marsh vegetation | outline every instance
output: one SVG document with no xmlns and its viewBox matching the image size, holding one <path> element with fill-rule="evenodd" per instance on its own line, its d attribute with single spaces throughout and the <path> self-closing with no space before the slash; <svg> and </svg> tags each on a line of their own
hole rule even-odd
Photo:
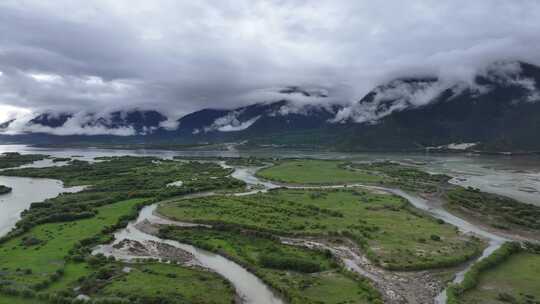
<svg viewBox="0 0 540 304">
<path fill-rule="evenodd" d="M 448 184 L 449 176 L 429 174 L 413 167 L 390 162 L 360 163 L 337 160 L 283 160 L 248 158 L 205 158 L 202 162 L 186 156 L 168 160 L 151 157 L 101 157 L 94 163 L 66 158 L 53 159 L 68 164 L 59 167 L 8 169 L 46 158 L 42 155 L 23 155 L 12 153 L 0 157 L 1 175 L 59 179 L 67 186 L 87 186 L 82 192 L 62 194 L 55 198 L 33 203 L 12 231 L 0 239 L 0 303 L 77 303 L 77 296 L 89 296 L 95 303 L 232 303 L 236 293 L 230 282 L 204 268 L 149 260 L 129 263 L 91 253 L 97 244 L 111 243 L 114 231 L 127 226 L 144 206 L 161 202 L 157 211 L 166 218 L 180 222 L 208 224 L 208 227 L 191 228 L 162 225 L 158 231 L 159 236 L 219 254 L 245 267 L 290 303 L 381 303 L 383 295 L 375 289 L 372 281 L 348 271 L 335 252 L 319 248 L 284 244 L 283 237 L 291 237 L 359 250 L 373 265 L 387 272 L 430 270 L 458 266 L 481 254 L 486 243 L 477 237 L 460 233 L 457 228 L 418 209 L 401 197 L 360 187 L 295 189 L 279 189 L 243 196 L 233 195 L 245 188 L 245 183 L 230 177 L 233 170 L 218 165 L 260 167 L 275 164 L 258 172 L 258 177 L 286 184 L 317 186 L 321 185 L 364 184 L 403 189 L 408 192 L 432 195 L 447 201 L 449 210 L 466 213 L 499 229 L 518 227 L 539 230 L 537 209 L 512 200 Z M 463 284 L 450 290 L 465 303 L 473 303 L 483 297 L 504 303 L 536 303 L 538 280 L 533 277 L 538 255 L 534 250 L 518 250 L 515 244 L 509 244 L 473 269 Z M 185 199 L 184 195 L 212 192 L 211 196 Z M 486 287 L 494 285 L 500 291 L 496 294 Z"/>
<path fill-rule="evenodd" d="M 203 223 L 218 226 L 236 227 L 286 236 L 318 236 L 322 237 L 339 236 L 351 238 L 364 249 L 373 261 L 388 269 L 424 269 L 456 265 L 480 253 L 482 249 L 482 241 L 462 235 L 452 226 L 436 220 L 415 209 L 404 200 L 396 196 L 381 194 L 358 190 L 275 190 L 268 193 L 241 197 L 219 196 L 180 201 L 160 206 L 158 212 L 179 221 Z"/>
<path fill-rule="evenodd" d="M 120 271 L 124 267 L 121 263 L 108 259 L 91 256 L 92 248 L 97 244 L 109 242 L 114 231 L 127 225 L 128 221 L 135 218 L 142 207 L 162 199 L 195 192 L 224 189 L 235 189 L 242 186 L 242 182 L 229 178 L 230 171 L 215 164 L 194 162 L 185 163 L 140 157 L 101 158 L 101 162 L 89 163 L 75 160 L 65 167 L 29 168 L 4 171 L 3 175 L 56 178 L 69 185 L 86 185 L 86 190 L 78 193 L 66 194 L 41 202 L 32 204 L 12 231 L 0 240 L 0 279 L 2 283 L 0 299 L 16 296 L 44 301 L 68 303 L 82 293 L 105 303 L 147 303 L 149 298 L 158 303 L 184 303 L 186 299 L 198 299 L 193 294 L 216 294 L 221 290 L 223 295 L 203 303 L 231 303 L 233 292 L 230 286 L 219 277 L 200 269 L 182 269 L 176 265 L 148 265 L 148 269 L 162 267 L 161 272 L 193 277 L 193 285 L 189 290 L 180 288 L 171 291 L 171 279 L 159 279 L 154 272 L 134 271 L 138 278 L 132 280 Z M 145 280 L 155 282 L 152 294 L 133 291 L 141 289 L 134 285 L 144 275 L 152 277 Z M 186 181 L 182 187 L 166 187 L 167 184 L 179 179 Z M 162 294 L 154 292 L 164 289 L 168 291 Z"/>
<path fill-rule="evenodd" d="M 8 153 L 4 153 L 0 155 L 0 169 L 17 167 L 35 162 L 36 161 L 42 160 L 49 157 L 45 155 L 29 154 L 22 154 L 14 152 L 10 152 Z"/>
</svg>

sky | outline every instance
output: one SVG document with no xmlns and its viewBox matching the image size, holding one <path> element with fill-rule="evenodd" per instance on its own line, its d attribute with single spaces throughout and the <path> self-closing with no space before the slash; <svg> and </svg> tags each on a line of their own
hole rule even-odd
<svg viewBox="0 0 540 304">
<path fill-rule="evenodd" d="M 201 0 L 195 1 L 169 0 L 103 0 L 83 1 L 1 0 L 0 5 L 0 123 L 12 117 L 46 111 L 105 111 L 130 108 L 157 109 L 174 118 L 205 107 L 226 108 L 279 98 L 278 88 L 291 85 L 328 90 L 330 97 L 297 100 L 304 103 L 338 102 L 344 104 L 354 104 L 375 86 L 397 77 L 431 75 L 443 78 L 470 81 L 477 71 L 496 60 L 521 60 L 540 65 L 540 0 L 499 1 L 495 0 L 409 1 L 318 0 L 314 1 Z"/>
</svg>

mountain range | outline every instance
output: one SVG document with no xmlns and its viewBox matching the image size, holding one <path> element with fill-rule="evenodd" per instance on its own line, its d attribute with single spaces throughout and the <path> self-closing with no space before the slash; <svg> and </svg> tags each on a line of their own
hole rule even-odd
<svg viewBox="0 0 540 304">
<path fill-rule="evenodd" d="M 409 151 L 431 149 L 464 149 L 484 151 L 540 151 L 540 72 L 540 67 L 522 62 L 496 62 L 474 76 L 472 80 L 462 81 L 443 79 L 436 77 L 404 77 L 391 80 L 374 88 L 360 100 L 351 104 L 326 101 L 331 99 L 326 91 L 318 89 L 309 89 L 293 86 L 279 89 L 280 99 L 257 103 L 233 109 L 204 109 L 189 114 L 172 122 L 165 114 L 155 110 L 132 109 L 107 113 L 65 113 L 43 112 L 24 122 L 13 120 L 0 123 L 0 142 L 52 144 L 61 143 L 160 143 L 195 144 L 246 141 L 253 145 L 272 145 L 302 147 L 313 147 L 346 151 Z M 317 102 L 308 103 L 295 101 L 299 95 Z M 19 129 L 16 135 L 11 133 L 15 126 Z"/>
</svg>

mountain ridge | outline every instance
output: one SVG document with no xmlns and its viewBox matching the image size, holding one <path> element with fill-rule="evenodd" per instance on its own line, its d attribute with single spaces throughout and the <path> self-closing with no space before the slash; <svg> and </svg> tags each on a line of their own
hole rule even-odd
<svg viewBox="0 0 540 304">
<path fill-rule="evenodd" d="M 466 147 L 470 149 L 480 148 L 499 151 L 540 151 L 540 141 L 535 136 L 540 130 L 540 67 L 521 62 L 496 62 L 483 72 L 476 75 L 472 83 L 446 81 L 435 77 L 411 77 L 397 78 L 377 86 L 357 102 L 349 105 L 319 102 L 315 104 L 293 102 L 288 96 L 298 95 L 315 98 L 319 101 L 327 99 L 329 93 L 319 90 L 309 90 L 294 85 L 278 90 L 285 97 L 275 101 L 256 103 L 232 109 L 204 109 L 190 113 L 173 122 L 176 127 L 164 126 L 170 119 L 156 110 L 129 110 L 112 112 L 107 117 L 97 116 L 85 120 L 85 116 L 69 113 L 53 114 L 43 113 L 29 121 L 31 132 L 14 136 L 1 135 L 0 140 L 11 140 L 16 142 L 35 141 L 40 135 L 51 142 L 92 141 L 104 140 L 110 136 L 124 142 L 140 142 L 155 143 L 167 141 L 177 143 L 214 143 L 246 140 L 256 145 L 273 144 L 295 146 L 305 145 L 352 151 L 383 151 L 433 149 L 459 143 L 477 143 Z M 43 134 L 39 132 L 41 126 L 52 130 L 65 128 L 75 118 L 84 122 L 79 129 L 104 130 L 104 134 Z M 15 122 L 0 123 L 0 130 L 9 129 Z M 107 130 L 116 130 L 119 134 L 107 134 Z"/>
</svg>

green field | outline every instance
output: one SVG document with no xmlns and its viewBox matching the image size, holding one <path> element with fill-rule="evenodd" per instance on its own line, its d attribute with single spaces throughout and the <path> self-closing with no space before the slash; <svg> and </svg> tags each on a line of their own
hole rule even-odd
<svg viewBox="0 0 540 304">
<path fill-rule="evenodd" d="M 11 281 L 21 285 L 30 286 L 44 282 L 49 281 L 51 276 L 64 269 L 66 263 L 64 259 L 80 240 L 89 238 L 99 234 L 104 227 L 113 225 L 124 215 L 129 214 L 137 204 L 142 202 L 142 199 L 133 199 L 104 206 L 99 208 L 96 217 L 65 223 L 52 223 L 36 226 L 24 235 L 9 240 L 0 247 L 0 264 L 2 268 L 2 279 Z"/>
<path fill-rule="evenodd" d="M 507 230 L 515 228 L 529 230 L 538 233 L 540 230 L 540 207 L 530 204 L 519 202 L 513 199 L 482 192 L 476 189 L 469 188 L 455 187 L 446 194 L 448 202 L 447 206 L 450 210 L 467 217 L 472 217 L 477 219 L 496 228 Z"/>
<path fill-rule="evenodd" d="M 437 221 L 415 210 L 405 201 L 398 197 L 385 194 L 376 194 L 365 191 L 345 190 L 310 191 L 302 190 L 279 190 L 268 193 L 241 197 L 219 196 L 180 201 L 160 206 L 158 210 L 161 214 L 177 220 L 236 226 L 283 235 L 302 235 L 329 236 L 344 235 L 352 238 L 367 251 L 370 258 L 385 267 L 395 269 L 423 269 L 457 264 L 479 253 L 482 247 L 479 240 L 460 235 L 454 227 Z"/>
<path fill-rule="evenodd" d="M 0 155 L 0 169 L 17 167 L 28 164 L 47 158 L 47 155 L 24 154 L 14 153 L 4 153 Z"/>
<path fill-rule="evenodd" d="M 442 174 L 431 174 L 420 170 L 414 167 L 404 165 L 388 161 L 383 162 L 365 163 L 353 163 L 348 167 L 361 172 L 369 172 L 381 176 L 382 178 L 381 184 L 388 185 L 407 191 L 426 193 L 433 193 L 440 189 L 443 185 L 444 187 L 450 179 L 450 177 Z"/>
<path fill-rule="evenodd" d="M 257 174 L 260 177 L 270 180 L 284 183 L 299 184 L 331 184 L 352 183 L 356 182 L 361 183 L 376 183 L 384 179 L 380 176 L 366 171 L 352 170 L 344 167 L 348 163 L 344 161 L 324 160 L 291 160 L 281 162 L 274 166 L 260 170 Z"/>
<path fill-rule="evenodd" d="M 226 280 L 213 273 L 199 269 L 182 267 L 174 265 L 156 263 L 154 264 L 130 265 L 130 272 L 115 280 L 110 284 L 104 287 L 100 294 L 106 296 L 118 297 L 128 299 L 132 302 L 137 303 L 166 303 L 175 304 L 194 303 L 217 304 L 229 304 L 234 303 L 234 290 Z"/>
<path fill-rule="evenodd" d="M 465 292 L 462 298 L 463 304 L 514 303 L 524 304 L 540 302 L 540 254 L 524 252 L 512 255 L 501 264 L 491 269 L 487 270 L 480 275 L 478 285 L 472 290 Z"/>
<path fill-rule="evenodd" d="M 41 304 L 44 302 L 43 301 L 35 299 L 29 299 L 17 297 L 5 296 L 0 296 L 0 304 Z"/>
<path fill-rule="evenodd" d="M 0 303 L 29 304 L 50 302 L 68 303 L 81 292 L 95 299 L 117 303 L 233 303 L 235 290 L 222 277 L 203 269 L 151 262 L 129 264 L 90 254 L 95 245 L 111 241 L 112 232 L 127 225 L 145 204 L 164 200 L 157 211 L 175 220 L 212 224 L 214 229 L 165 227 L 160 230 L 160 235 L 226 256 L 247 268 L 284 296 L 291 303 L 380 303 L 380 297 L 367 281 L 342 269 L 331 253 L 281 244 L 277 236 L 313 237 L 334 244 L 344 244 L 345 239 L 355 242 L 371 261 L 390 270 L 413 270 L 438 268 L 458 265 L 480 253 L 485 244 L 478 239 L 460 234 L 457 229 L 414 208 L 405 200 L 397 196 L 355 188 L 323 190 L 280 189 L 248 196 L 217 195 L 190 199 L 179 199 L 183 195 L 207 191 L 228 192 L 243 189 L 244 183 L 229 177 L 232 170 L 221 168 L 217 163 L 126 156 L 101 158 L 96 164 L 73 160 L 66 167 L 32 168 L 3 171 L 3 175 L 53 178 L 62 180 L 67 186 L 88 185 L 81 193 L 63 194 L 55 198 L 32 204 L 9 235 L 0 239 Z M 465 210 L 494 225 L 538 229 L 538 210 L 470 189 L 448 187 L 446 176 L 428 174 L 412 167 L 386 162 L 369 164 L 330 160 L 286 160 L 259 172 L 260 177 L 284 183 L 313 185 L 355 183 L 375 184 L 395 187 L 414 192 L 441 194 L 446 192 L 450 207 Z M 540 261 L 537 255 L 523 252 L 514 255 L 500 265 L 481 274 L 478 287 L 464 293 L 465 303 L 535 303 L 540 299 L 538 279 Z M 269 162 L 265 159 L 221 159 L 238 166 L 260 166 Z M 26 163 L 45 157 L 11 154 L 0 158 L 0 168 L 10 157 L 16 163 Z M 181 180 L 182 186 L 172 187 L 166 185 Z M 47 300 L 34 298 L 39 294 L 47 294 Z"/>
<path fill-rule="evenodd" d="M 282 161 L 271 167 L 260 170 L 257 175 L 262 178 L 282 183 L 297 184 L 313 184 L 317 185 L 354 183 L 377 184 L 390 186 L 414 192 L 431 193 L 435 192 L 443 185 L 445 185 L 450 178 L 444 175 L 433 175 L 420 170 L 411 166 L 407 166 L 392 162 L 356 163 L 344 161 L 330 160 L 312 160 L 305 159 L 301 160 L 288 160 Z"/>
<path fill-rule="evenodd" d="M 357 279 L 353 276 L 342 272 L 332 258 L 330 253 L 311 250 L 281 244 L 278 240 L 268 235 L 254 234 L 249 234 L 239 231 L 221 231 L 205 229 L 189 229 L 167 228 L 162 230 L 160 235 L 168 239 L 173 239 L 215 252 L 222 254 L 236 261 L 252 271 L 276 290 L 280 291 L 290 303 L 377 303 L 378 295 L 367 282 Z"/>
<path fill-rule="evenodd" d="M 105 292 L 107 287 L 123 291 L 122 295 L 129 295 L 141 303 L 147 303 L 141 296 L 155 298 L 155 294 L 142 294 L 138 291 L 142 288 L 137 282 L 142 279 L 156 290 L 165 290 L 171 286 L 172 277 L 155 276 L 152 272 L 135 272 L 136 278 L 131 280 L 121 270 L 123 266 L 115 261 L 91 256 L 91 248 L 100 243 L 111 241 L 112 232 L 127 225 L 128 221 L 136 217 L 140 208 L 147 203 L 180 195 L 211 190 L 234 189 L 242 187 L 243 183 L 229 178 L 230 170 L 211 163 L 165 161 L 149 157 L 115 157 L 103 158 L 97 163 L 74 161 L 64 167 L 31 168 L 3 171 L 2 175 L 57 178 L 69 185 L 88 185 L 87 189 L 79 193 L 63 194 L 55 198 L 32 204 L 29 210 L 25 211 L 15 230 L 0 239 L 0 302 L 16 303 L 12 299 L 25 303 L 35 303 L 35 300 L 24 300 L 22 296 L 33 297 L 44 293 L 46 299 L 40 298 L 39 303 L 50 301 L 65 303 L 77 295 L 72 288 L 80 287 L 82 292 L 98 298 L 117 297 L 110 292 Z M 150 266 L 168 268 L 166 275 L 181 277 L 190 282 L 190 288 L 172 290 L 158 298 L 162 303 L 182 303 L 177 299 L 192 299 L 194 303 L 230 303 L 233 295 L 229 285 L 215 275 L 199 269 L 188 269 L 173 265 Z M 167 184 L 179 180 L 183 181 L 182 187 L 167 187 Z M 218 300 L 212 294 L 213 290 L 221 294 Z M 205 299 L 193 297 L 195 293 L 202 295 Z M 12 298 L 15 294 L 22 298 Z"/>
</svg>

